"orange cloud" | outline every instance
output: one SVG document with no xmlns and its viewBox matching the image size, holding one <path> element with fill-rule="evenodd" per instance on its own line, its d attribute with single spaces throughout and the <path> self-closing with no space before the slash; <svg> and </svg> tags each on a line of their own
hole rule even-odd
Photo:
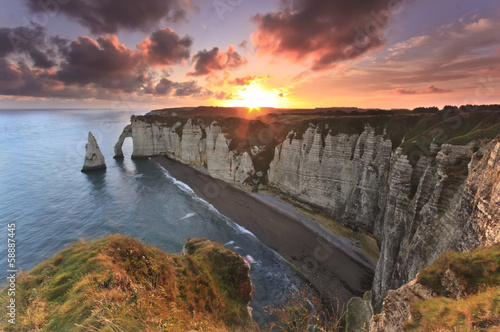
<svg viewBox="0 0 500 332">
<path fill-rule="evenodd" d="M 422 89 L 413 89 L 415 88 L 408 89 L 398 88 L 391 91 L 396 94 L 400 95 L 419 94 L 435 94 L 451 92 L 451 90 L 449 90 L 438 88 L 433 85 L 428 85 L 428 86 Z"/>
<path fill-rule="evenodd" d="M 229 45 L 227 51 L 221 51 L 218 47 L 214 47 L 211 51 L 203 50 L 198 52 L 193 58 L 195 62 L 194 69 L 195 70 L 188 73 L 189 76 L 199 76 L 208 75 L 215 72 L 230 69 L 235 69 L 247 63 L 247 59 L 240 56 L 235 50 L 234 46 Z"/>
<path fill-rule="evenodd" d="M 276 56 L 298 63 L 310 62 L 310 68 L 315 71 L 331 68 L 338 62 L 356 58 L 365 53 L 378 48 L 384 44 L 383 28 L 387 26 L 391 13 L 386 0 L 355 1 L 350 2 L 343 0 L 298 0 L 294 1 L 282 1 L 283 6 L 280 11 L 266 14 L 254 16 L 253 20 L 258 30 L 251 35 L 251 39 L 257 48 L 258 54 Z M 399 0 L 393 3 L 398 4 Z"/>
<path fill-rule="evenodd" d="M 141 53 L 145 62 L 150 65 L 169 66 L 180 63 L 184 60 L 189 59 L 190 55 L 190 48 L 193 42 L 192 38 L 187 35 L 181 39 L 172 29 L 166 28 L 165 28 L 154 31 L 151 36 L 138 45 L 138 49 Z"/>
</svg>

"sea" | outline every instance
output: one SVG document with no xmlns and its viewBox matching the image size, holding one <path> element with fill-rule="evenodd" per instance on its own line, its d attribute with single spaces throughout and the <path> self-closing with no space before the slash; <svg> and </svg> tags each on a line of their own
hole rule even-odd
<svg viewBox="0 0 500 332">
<path fill-rule="evenodd" d="M 124 160 L 113 160 L 113 147 L 124 127 L 129 124 L 131 115 L 145 114 L 147 110 L 115 109 L 106 110 L 63 109 L 59 110 L 0 110 L 0 277 L 3 285 L 7 285 L 8 257 L 8 224 L 15 224 L 16 269 L 29 270 L 79 239 L 92 240 L 111 234 L 121 234 L 133 237 L 170 253 L 180 253 L 187 238 L 201 237 L 218 242 L 252 261 L 250 272 L 253 288 L 253 299 L 250 305 L 253 309 L 253 316 L 262 328 L 271 318 L 264 306 L 279 306 L 284 295 L 301 287 L 304 283 L 300 276 L 276 253 L 261 243 L 254 235 L 219 213 L 211 205 L 197 197 L 190 188 L 170 176 L 168 172 L 150 160 L 131 160 L 132 139 L 126 138 L 123 148 Z M 106 160 L 107 168 L 105 172 L 81 173 L 85 154 L 85 147 L 89 130 L 95 136 Z"/>
</svg>

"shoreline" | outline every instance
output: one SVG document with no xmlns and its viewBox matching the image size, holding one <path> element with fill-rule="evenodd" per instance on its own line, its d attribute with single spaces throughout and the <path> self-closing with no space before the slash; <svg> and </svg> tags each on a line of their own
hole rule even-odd
<svg viewBox="0 0 500 332">
<path fill-rule="evenodd" d="M 246 229 L 259 239 L 262 243 L 275 251 L 280 255 L 321 293 L 329 299 L 335 301 L 337 297 L 345 305 L 351 296 L 362 296 L 365 291 L 371 289 L 374 272 L 374 262 L 368 258 L 357 247 L 346 245 L 348 240 L 330 232 L 312 221 L 308 223 L 295 212 L 290 211 L 274 202 L 244 191 L 225 182 L 214 178 L 202 171 L 166 156 L 157 156 L 150 159 L 167 171 L 173 177 L 189 186 L 197 196 L 214 206 L 220 213 Z"/>
</svg>

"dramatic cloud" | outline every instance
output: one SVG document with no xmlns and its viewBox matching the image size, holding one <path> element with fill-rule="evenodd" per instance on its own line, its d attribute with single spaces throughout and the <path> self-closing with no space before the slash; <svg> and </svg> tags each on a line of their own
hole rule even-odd
<svg viewBox="0 0 500 332">
<path fill-rule="evenodd" d="M 190 58 L 190 47 L 193 41 L 187 36 L 181 39 L 172 29 L 161 29 L 154 32 L 133 50 L 120 43 L 115 35 L 102 36 L 95 39 L 84 37 L 71 41 L 58 37 L 47 37 L 43 28 L 36 26 L 32 28 L 0 28 L 0 94 L 39 97 L 86 98 L 98 98 L 111 99 L 121 93 L 147 94 L 160 96 L 183 97 L 208 97 L 212 95 L 211 91 L 199 86 L 196 81 L 174 82 L 166 78 L 156 81 L 157 71 L 152 67 L 161 66 L 171 66 L 182 62 Z M 231 48 L 226 52 L 221 52 L 227 57 L 225 67 L 232 68 L 243 60 Z"/>
<path fill-rule="evenodd" d="M 203 89 L 199 86 L 198 85 L 196 81 L 190 81 L 186 82 L 176 83 L 176 90 L 174 94 L 176 96 L 186 97 L 189 96 L 198 96 L 203 94 Z M 206 95 L 210 94 L 208 91 Z"/>
<path fill-rule="evenodd" d="M 212 93 L 211 91 L 204 89 L 198 85 L 196 81 L 179 82 L 175 82 L 170 80 L 166 78 L 163 78 L 155 85 L 151 83 L 147 86 L 144 87 L 144 92 L 148 94 L 160 96 L 195 97 L 209 97 Z"/>
<path fill-rule="evenodd" d="M 259 79 L 262 77 L 247 75 L 246 76 L 233 79 L 229 81 L 229 84 L 236 86 L 245 86 L 249 85 L 254 81 L 257 79 Z"/>
<path fill-rule="evenodd" d="M 392 91 L 396 94 L 402 95 L 415 94 L 437 94 L 442 93 L 451 92 L 451 90 L 449 90 L 438 88 L 433 85 L 430 85 L 425 88 L 421 89 L 415 89 L 413 88 L 409 89 L 397 88 Z"/>
<path fill-rule="evenodd" d="M 379 48 L 384 42 L 383 30 L 388 24 L 391 14 L 398 11 L 399 0 L 355 0 L 351 1 L 339 0 L 282 0 L 282 6 L 281 11 L 262 15 L 257 15 L 252 19 L 257 26 L 257 31 L 252 34 L 251 39 L 257 48 L 258 54 L 263 55 L 279 56 L 298 63 L 309 61 L 312 70 L 320 70 L 331 67 L 337 62 L 358 57 L 371 50 Z"/>
<path fill-rule="evenodd" d="M 35 26 L 31 28 L 22 27 L 10 28 L 0 28 L 0 57 L 3 57 L 11 53 L 29 52 L 35 49 L 45 47 L 45 30 L 40 26 Z"/>
<path fill-rule="evenodd" d="M 46 36 L 44 28 L 35 25 L 31 27 L 0 28 L 0 59 L 12 54 L 18 55 L 24 55 L 32 62 L 34 67 L 47 69 L 54 67 L 56 63 L 54 58 L 65 49 L 65 45 L 63 40 L 57 37 L 50 38 Z"/>
<path fill-rule="evenodd" d="M 170 66 L 181 62 L 184 60 L 189 59 L 190 55 L 190 48 L 193 42 L 191 37 L 187 36 L 180 38 L 173 30 L 166 28 L 155 31 L 149 38 L 148 38 L 141 43 L 138 47 L 147 63 L 151 65 Z"/>
<path fill-rule="evenodd" d="M 41 97 L 45 98 L 49 97 L 60 98 L 84 98 L 97 97 L 100 93 L 94 89 L 70 86 L 66 86 L 60 82 L 51 78 L 49 72 L 39 69 L 35 69 L 28 67 L 25 63 L 21 63 L 16 66 L 14 66 L 4 59 L 0 59 L 0 95 L 24 96 Z"/>
<path fill-rule="evenodd" d="M 169 95 L 173 89 L 175 84 L 175 83 L 168 79 L 164 78 L 162 78 L 158 84 L 152 89 L 151 88 L 147 88 L 145 89 L 146 93 L 152 94 L 163 95 Z"/>
<path fill-rule="evenodd" d="M 406 84 L 413 86 L 417 84 L 442 84 L 442 82 L 457 82 L 461 80 L 478 81 L 479 77 L 489 74 L 500 67 L 497 50 L 500 40 L 500 18 L 479 19 L 475 18 L 468 20 L 463 20 L 439 27 L 435 33 L 418 36 L 397 44 L 388 49 L 388 55 L 383 58 L 377 66 L 376 76 L 383 77 L 400 86 Z"/>
<path fill-rule="evenodd" d="M 500 44 L 500 17 L 486 19 L 472 16 L 452 23 L 434 27 L 426 33 L 409 38 L 369 57 L 340 65 L 336 69 L 345 66 L 342 70 L 335 70 L 333 75 L 322 73 L 316 74 L 314 78 L 319 85 L 309 87 L 312 77 L 305 77 L 300 85 L 303 92 L 323 94 L 328 91 L 338 90 L 337 98 L 352 92 L 370 94 L 378 98 L 383 95 L 396 99 L 393 94 L 418 97 L 422 100 L 439 100 L 456 98 L 457 103 L 469 103 L 468 98 L 476 98 L 476 90 L 482 95 L 475 103 L 490 103 L 489 97 L 498 92 L 500 66 L 498 48 Z"/>
<path fill-rule="evenodd" d="M 232 100 L 235 96 L 234 97 L 233 93 L 229 93 L 222 91 L 215 93 L 214 97 L 218 100 Z"/>
<path fill-rule="evenodd" d="M 265 76 L 248 75 L 241 77 L 235 77 L 234 79 L 228 71 L 224 71 L 223 73 L 212 73 L 206 77 L 206 81 L 211 85 L 215 87 L 223 87 L 227 86 L 234 87 L 243 86 L 247 86 L 258 80 L 265 80 L 270 78 L 269 74 Z"/>
<path fill-rule="evenodd" d="M 243 58 L 235 51 L 234 46 L 230 45 L 227 50 L 227 52 L 221 51 L 216 47 L 209 51 L 205 50 L 199 51 L 193 58 L 195 62 L 194 71 L 188 73 L 188 75 L 193 76 L 197 76 L 208 75 L 214 72 L 229 69 L 235 69 L 247 63 L 247 59 Z"/>
<path fill-rule="evenodd" d="M 78 40 L 71 42 L 69 52 L 66 59 L 61 64 L 61 69 L 57 72 L 56 77 L 65 84 L 73 84 L 82 85 L 93 84 L 98 87 L 109 89 L 120 89 L 126 92 L 131 92 L 144 82 L 146 76 L 139 66 L 140 62 L 139 55 L 122 44 L 120 44 L 116 36 L 98 37 L 97 42 L 88 37 L 79 37 Z"/>
<path fill-rule="evenodd" d="M 245 40 L 243 41 L 239 44 L 238 45 L 239 48 L 245 51 L 248 49 L 248 42 Z"/>
<path fill-rule="evenodd" d="M 88 27 L 92 33 L 115 33 L 122 28 L 130 30 L 134 30 L 138 29 L 146 31 L 157 25 L 164 19 L 170 22 L 175 22 L 185 18 L 187 7 L 190 1 L 176 0 L 143 0 L 139 1 L 133 0 L 86 0 L 54 1 L 24 0 L 33 13 L 39 13 L 40 15 L 53 16 L 58 13 L 64 14 L 71 20 L 75 20 L 84 26 Z"/>
</svg>

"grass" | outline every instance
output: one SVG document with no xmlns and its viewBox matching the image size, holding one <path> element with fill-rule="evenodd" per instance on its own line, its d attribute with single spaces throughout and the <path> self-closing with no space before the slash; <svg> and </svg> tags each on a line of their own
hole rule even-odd
<svg viewBox="0 0 500 332">
<path fill-rule="evenodd" d="M 414 303 L 411 309 L 412 318 L 407 324 L 407 330 L 412 331 L 490 331 L 497 330 L 500 325 L 500 243 L 491 246 L 478 248 L 468 253 L 448 252 L 442 255 L 430 266 L 419 273 L 417 281 L 433 290 L 438 296 L 434 298 Z M 454 272 L 465 296 L 457 300 L 453 300 L 441 284 L 442 279 L 448 269 Z"/>
<path fill-rule="evenodd" d="M 465 135 L 459 136 L 447 141 L 448 144 L 459 145 L 465 145 L 474 140 L 485 139 L 493 139 L 497 137 L 500 133 L 500 122 L 488 128 L 485 128 L 474 130 L 469 133 Z"/>
<path fill-rule="evenodd" d="M 419 302 L 412 307 L 412 320 L 406 325 L 406 330 L 411 331 L 498 331 L 498 326 L 500 326 L 500 287 L 494 287 L 469 297 L 465 300 L 456 301 L 443 297 L 439 297 Z"/>
<path fill-rule="evenodd" d="M 474 112 L 458 112 L 452 113 L 440 112 L 435 114 L 422 116 L 422 119 L 409 131 L 405 137 L 405 141 L 401 146 L 404 153 L 409 155 L 414 154 L 430 156 L 430 145 L 432 141 L 439 146 L 443 143 L 457 145 L 465 145 L 474 140 L 484 138 L 492 139 L 500 133 L 500 112 L 482 111 Z M 410 157 L 410 161 L 417 162 Z"/>
<path fill-rule="evenodd" d="M 224 331 L 252 331 L 257 330 L 247 311 L 247 304 L 250 300 L 251 286 L 247 267 L 241 257 L 217 244 L 201 239 L 191 239 L 186 243 L 187 255 L 169 255 L 153 247 L 147 246 L 131 238 L 114 235 L 92 242 L 78 242 L 32 270 L 18 275 L 16 301 L 16 326 L 9 324 L 5 319 L 0 321 L 0 330 L 5 331 Z M 0 305 L 5 308 L 10 298 L 5 288 L 0 295 Z"/>
<path fill-rule="evenodd" d="M 448 296 L 443 291 L 441 285 L 441 279 L 448 268 L 454 272 L 464 290 L 468 294 L 472 294 L 478 292 L 479 288 L 485 285 L 500 285 L 500 243 L 491 246 L 478 248 L 469 253 L 467 252 L 456 252 L 450 251 L 443 254 L 430 266 L 420 272 L 417 281 L 421 284 L 428 287 L 437 293 L 443 296 Z"/>
</svg>

